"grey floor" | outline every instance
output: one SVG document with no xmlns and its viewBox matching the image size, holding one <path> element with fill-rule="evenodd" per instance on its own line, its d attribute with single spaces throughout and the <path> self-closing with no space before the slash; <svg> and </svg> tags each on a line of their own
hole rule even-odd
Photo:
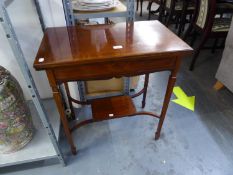
<svg viewBox="0 0 233 175">
<path fill-rule="evenodd" d="M 181 87 L 187 94 L 196 96 L 196 104 L 195 111 L 193 112 L 172 102 L 170 103 L 160 139 L 155 142 L 154 135 L 158 120 L 147 116 L 139 116 L 119 119 L 91 124 L 83 127 L 74 132 L 73 136 L 79 151 L 76 156 L 72 156 L 64 139 L 61 140 L 62 149 L 66 157 L 68 166 L 64 167 L 51 161 L 42 161 L 34 163 L 17 166 L 8 167 L 0 169 L 0 174 L 6 174 L 19 175 L 17 174 L 30 175 L 52 174 L 61 175 L 92 175 L 96 174 L 107 175 L 192 175 L 233 175 L 233 94 L 226 89 L 221 90 L 217 92 L 212 89 L 215 82 L 215 74 L 219 63 L 221 59 L 222 49 L 213 54 L 209 50 L 201 52 L 196 68 L 193 72 L 188 71 L 191 56 L 184 59 L 178 78 L 176 85 Z M 147 104 L 145 109 L 157 112 L 160 112 L 161 107 L 168 76 L 168 71 L 159 73 L 151 74 L 147 100 Z M 140 109 L 141 97 L 135 99 L 136 106 Z M 80 113 L 83 117 L 89 111 L 81 111 Z M 144 20 L 148 15 L 145 13 L 143 18 L 136 17 Z M 143 81 L 142 76 L 140 86 Z"/>
</svg>

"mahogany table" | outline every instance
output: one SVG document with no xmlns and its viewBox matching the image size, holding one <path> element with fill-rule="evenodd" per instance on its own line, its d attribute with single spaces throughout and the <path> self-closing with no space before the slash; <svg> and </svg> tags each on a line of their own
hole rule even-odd
<svg viewBox="0 0 233 175">
<path fill-rule="evenodd" d="M 155 139 L 159 138 L 161 130 L 172 92 L 176 79 L 176 75 L 179 69 L 181 58 L 192 52 L 192 48 L 184 42 L 158 21 L 142 21 L 144 22 L 125 23 L 121 23 L 109 25 L 83 26 L 84 27 L 59 27 L 47 28 L 44 34 L 41 44 L 34 62 L 34 68 L 37 70 L 45 70 L 51 87 L 53 92 L 53 96 L 57 106 L 67 139 L 70 145 L 72 153 L 76 155 L 76 150 L 71 133 L 75 129 L 86 124 L 93 122 L 128 116 L 139 115 L 149 115 L 159 119 L 158 126 L 155 135 Z M 139 92 L 132 96 L 126 95 L 88 101 L 80 101 L 71 97 L 68 88 L 67 82 L 80 80 L 81 81 L 107 79 L 115 77 L 142 75 L 145 74 L 145 79 L 144 88 Z M 160 71 L 170 71 L 171 73 L 169 78 L 166 92 L 160 116 L 151 112 L 137 112 L 132 100 L 133 97 L 143 94 L 142 107 L 145 106 L 146 95 L 149 78 L 149 73 Z M 64 83 L 69 103 L 72 109 L 72 102 L 84 105 L 91 104 L 93 118 L 81 122 L 72 127 L 69 126 L 68 120 L 65 114 L 60 86 Z"/>
</svg>

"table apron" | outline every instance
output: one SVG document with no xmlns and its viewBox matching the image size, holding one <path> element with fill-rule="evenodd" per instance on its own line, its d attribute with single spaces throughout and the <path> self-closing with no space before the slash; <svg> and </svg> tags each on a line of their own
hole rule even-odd
<svg viewBox="0 0 233 175">
<path fill-rule="evenodd" d="M 117 78 L 125 76 L 132 76 L 139 75 L 147 73 L 157 72 L 167 70 L 172 70 L 176 68 L 176 58 L 170 59 L 172 58 L 166 59 L 162 58 L 164 59 L 152 59 L 148 60 L 132 61 L 123 61 L 105 62 L 90 64 L 78 65 L 60 68 L 54 68 L 53 71 L 54 76 L 57 82 L 63 82 L 81 80 L 79 81 L 90 80 L 94 80 L 107 79 L 115 77 Z"/>
</svg>

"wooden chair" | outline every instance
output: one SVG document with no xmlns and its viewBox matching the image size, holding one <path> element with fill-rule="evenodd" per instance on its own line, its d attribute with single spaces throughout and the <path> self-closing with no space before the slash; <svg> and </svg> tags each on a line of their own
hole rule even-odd
<svg viewBox="0 0 233 175">
<path fill-rule="evenodd" d="M 179 21 L 180 23 L 181 16 L 183 16 L 183 19 L 186 19 L 187 14 L 192 14 L 194 11 L 195 7 L 193 3 L 188 3 L 188 0 L 166 0 L 165 5 L 165 10 L 168 15 L 168 19 L 167 19 L 165 24 L 168 26 L 171 22 L 174 16 L 175 16 L 175 18 L 176 28 L 177 28 Z M 184 10 L 184 4 L 186 5 L 185 8 L 185 12 Z M 182 12 L 184 12 L 186 13 L 182 15 L 182 13 Z M 185 22 L 185 20 L 181 20 L 183 21 L 181 22 Z M 183 23 L 182 26 L 184 25 Z"/>
<path fill-rule="evenodd" d="M 217 17 L 219 18 L 215 17 L 216 15 L 216 0 L 198 0 L 198 10 L 196 15 L 195 13 L 195 19 L 191 24 L 187 30 L 185 34 L 184 39 L 184 41 L 193 30 L 193 37 L 191 43 L 192 46 L 196 40 L 196 36 L 198 33 L 201 34 L 201 40 L 196 49 L 195 50 L 190 66 L 189 70 L 193 70 L 197 59 L 201 49 L 203 49 L 206 42 L 208 38 L 215 38 L 215 41 L 212 48 L 216 48 L 218 38 L 225 38 L 227 35 L 230 25 L 231 19 L 222 17 L 223 18 Z M 209 47 L 204 47 L 207 48 L 211 48 Z"/>
<path fill-rule="evenodd" d="M 195 12 L 197 9 L 197 5 L 196 0 L 183 0 L 183 2 L 181 14 L 179 25 L 178 32 L 178 36 L 180 36 L 182 32 L 183 31 L 184 31 L 186 23 L 191 23 L 193 19 L 193 16 Z M 189 21 L 187 18 L 188 14 L 189 16 Z"/>
<path fill-rule="evenodd" d="M 138 11 L 139 5 L 139 1 L 140 3 L 140 16 L 142 16 L 142 10 L 143 4 L 143 0 L 137 0 L 136 5 L 136 11 Z"/>
<path fill-rule="evenodd" d="M 136 11 L 138 11 L 139 5 L 140 2 L 140 16 L 142 16 L 142 12 L 143 4 L 144 1 L 148 1 L 149 2 L 147 8 L 149 11 L 149 5 L 151 9 L 151 7 L 150 3 L 153 1 L 159 5 L 160 5 L 160 0 L 137 0 L 136 5 Z M 159 12 L 157 11 L 155 12 L 153 13 L 155 13 Z"/>
</svg>

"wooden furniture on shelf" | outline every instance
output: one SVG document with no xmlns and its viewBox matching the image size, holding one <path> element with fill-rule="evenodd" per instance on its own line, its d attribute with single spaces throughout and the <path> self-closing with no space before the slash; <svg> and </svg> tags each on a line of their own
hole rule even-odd
<svg viewBox="0 0 233 175">
<path fill-rule="evenodd" d="M 48 28 L 45 32 L 39 50 L 35 59 L 34 66 L 35 70 L 45 70 L 54 96 L 66 136 L 70 145 L 72 153 L 76 155 L 76 148 L 71 134 L 73 130 L 88 123 L 115 118 L 137 115 L 150 115 L 159 119 L 159 123 L 156 131 L 155 138 L 159 138 L 163 123 L 166 113 L 181 61 L 182 57 L 192 52 L 192 48 L 190 47 L 158 21 L 142 21 L 144 22 L 121 23 L 108 25 L 61 27 Z M 65 113 L 59 86 L 64 83 L 80 80 L 82 81 L 91 80 L 108 79 L 114 77 L 133 76 L 146 74 L 145 79 L 144 88 L 139 92 L 131 97 L 127 95 L 87 101 L 79 101 L 69 96 L 69 100 L 81 104 L 91 104 L 92 108 L 93 118 L 88 120 L 83 121 L 70 128 Z M 154 72 L 167 70 L 171 72 L 168 83 L 161 114 L 159 115 L 149 112 L 137 112 L 135 106 L 133 105 L 132 98 L 137 96 L 143 94 L 142 108 L 145 106 L 146 95 L 149 78 L 149 74 Z M 105 33 L 99 36 L 99 31 Z M 106 43 L 99 43 L 104 39 Z"/>
<path fill-rule="evenodd" d="M 196 36 L 198 33 L 202 35 L 201 40 L 198 45 L 196 49 L 190 65 L 190 70 L 193 70 L 197 59 L 201 49 L 208 48 L 212 48 L 213 52 L 217 46 L 218 37 L 219 38 L 226 38 L 227 34 L 228 33 L 231 21 L 231 18 L 220 17 L 216 18 L 216 0 L 199 0 L 198 6 L 198 10 L 199 9 L 197 14 L 195 14 L 195 20 L 191 24 L 187 30 L 184 36 L 184 40 L 187 39 L 188 35 L 193 31 L 191 45 L 193 45 L 195 40 L 196 40 Z M 214 41 L 213 47 L 203 47 L 206 42 L 208 38 L 215 38 L 215 43 Z"/>
</svg>

